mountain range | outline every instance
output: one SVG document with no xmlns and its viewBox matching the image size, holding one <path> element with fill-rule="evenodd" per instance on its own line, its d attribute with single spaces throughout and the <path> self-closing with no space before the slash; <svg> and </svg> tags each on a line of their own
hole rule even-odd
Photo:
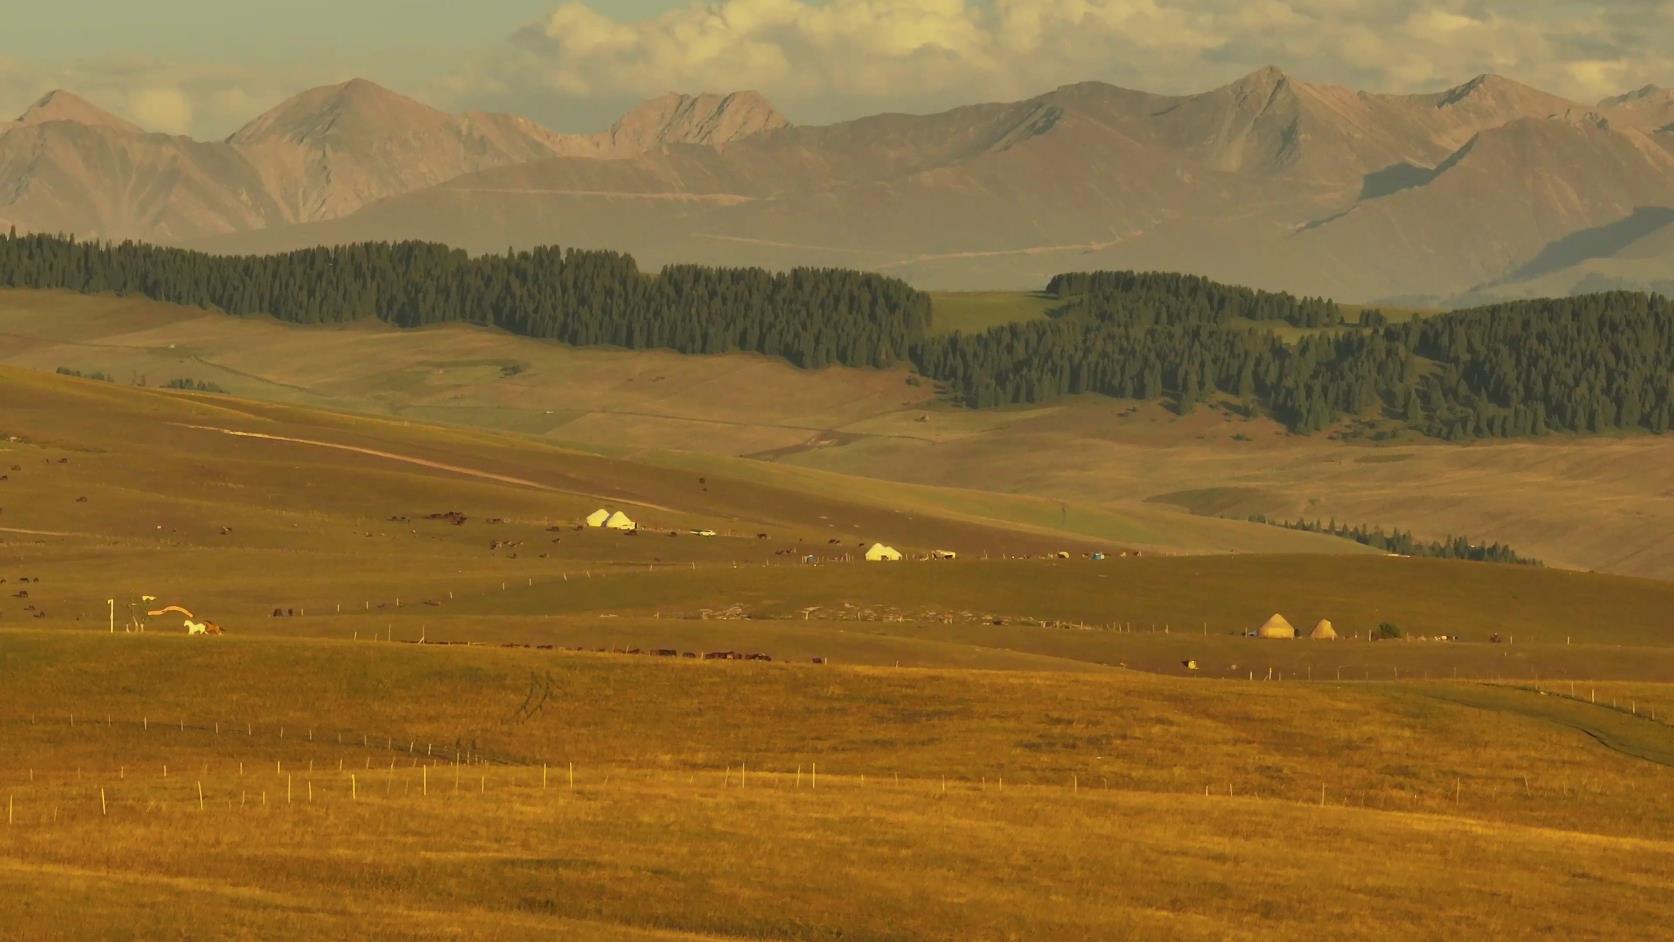
<svg viewBox="0 0 1674 942">
<path fill-rule="evenodd" d="M 853 267 L 884 271 L 933 288 L 1035 288 L 1055 272 L 1099 268 L 1165 269 L 1346 300 L 1427 303 L 1614 287 L 1674 288 L 1674 91 L 1648 87 L 1587 106 L 1490 74 L 1437 94 L 1378 94 L 1300 81 L 1270 67 L 1200 95 L 1163 96 L 1090 81 L 1018 102 L 976 104 L 933 115 L 883 114 L 825 126 L 793 126 L 759 94 L 669 95 L 642 104 L 599 134 L 560 134 L 516 115 L 443 112 L 363 80 L 309 90 L 282 103 L 220 142 L 150 133 L 65 91 L 51 92 L 0 131 L 0 225 L 113 239 L 130 238 L 229 252 L 269 251 L 348 241 L 423 238 L 487 252 L 547 243 L 626 250 L 652 266 L 675 262 Z"/>
</svg>

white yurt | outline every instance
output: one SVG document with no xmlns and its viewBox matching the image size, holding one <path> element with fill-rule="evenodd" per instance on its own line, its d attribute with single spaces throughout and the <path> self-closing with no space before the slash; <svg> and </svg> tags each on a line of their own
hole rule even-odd
<svg viewBox="0 0 1674 942">
<path fill-rule="evenodd" d="M 606 522 L 610 519 L 611 515 L 608 510 L 601 508 L 586 516 L 585 521 L 587 526 L 597 528 L 605 526 Z"/>
<path fill-rule="evenodd" d="M 900 561 L 903 557 L 901 553 L 893 547 L 880 543 L 874 543 L 866 550 L 865 559 L 869 561 Z"/>
<path fill-rule="evenodd" d="M 1257 629 L 1257 637 L 1265 639 L 1294 639 L 1297 635 L 1296 629 L 1280 614 L 1276 613 Z"/>
</svg>

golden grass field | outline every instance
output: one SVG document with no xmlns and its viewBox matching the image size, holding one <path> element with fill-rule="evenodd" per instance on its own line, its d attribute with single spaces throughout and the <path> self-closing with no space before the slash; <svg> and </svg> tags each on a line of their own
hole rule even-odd
<svg viewBox="0 0 1674 942">
<path fill-rule="evenodd" d="M 974 412 L 938 402 L 930 385 L 910 385 L 905 371 L 822 370 L 811 374 L 757 356 L 686 357 L 671 353 L 573 349 L 462 327 L 407 332 L 364 326 L 320 331 L 128 299 L 0 291 L 0 362 L 49 371 L 59 367 L 109 373 L 122 383 L 187 377 L 214 382 L 243 397 L 535 436 L 588 451 L 764 479 L 803 490 L 862 486 L 899 498 L 902 482 L 932 486 L 914 497 L 1048 525 L 1159 552 L 1314 552 L 1322 547 L 1295 534 L 1188 516 L 1191 512 L 1329 519 L 1407 529 L 1432 540 L 1456 533 L 1505 542 L 1554 566 L 1664 578 L 1674 572 L 1674 544 L 1659 535 L 1674 525 L 1674 445 L 1655 437 L 1557 438 L 1460 446 L 1414 441 L 1377 446 L 1291 436 L 1266 421 L 1248 421 L 1214 406 L 1180 418 L 1160 407 L 1090 397 L 1034 408 Z M 949 319 L 1018 316 L 1007 296 L 981 295 L 976 302 L 938 298 Z"/>
<path fill-rule="evenodd" d="M 967 487 L 913 486 L 719 453 L 564 448 L 547 436 L 332 411 L 304 402 L 163 391 L 0 368 L 0 901 L 6 939 L 206 938 L 951 939 L 1658 939 L 1674 913 L 1673 584 L 1631 576 L 1384 557 L 1339 541 L 1207 517 L 1139 497 L 1074 502 Z M 1305 630 L 1323 616 L 1353 637 L 1384 621 L 1458 641 L 1259 642 L 1241 634 L 1277 609 Z M 190 637 L 172 616 L 126 632 L 130 604 L 180 603 L 227 628 L 224 637 Z M 955 562 L 855 563 L 861 545 L 878 538 L 914 553 L 955 548 Z M 644 525 L 636 537 L 575 528 L 597 506 L 625 509 Z M 272 367 L 315 341 L 273 324 L 233 322 L 270 332 Z M 771 663 L 626 652 L 764 652 Z M 408 344 L 408 335 L 345 331 L 346 343 Z M 440 347 L 490 335 L 449 331 L 411 335 Z"/>
<path fill-rule="evenodd" d="M 12 817 L 0 833 L 0 913 L 27 938 L 184 936 L 426 938 L 1350 939 L 1482 936 L 1656 939 L 1670 914 L 1674 821 L 1668 810 L 1674 730 L 1663 723 L 1520 688 L 1432 683 L 1280 684 L 1191 683 L 1133 673 L 1070 675 L 648 660 L 593 655 L 230 636 L 223 638 L 6 630 L 0 717 L 9 745 L 0 783 Z"/>
</svg>

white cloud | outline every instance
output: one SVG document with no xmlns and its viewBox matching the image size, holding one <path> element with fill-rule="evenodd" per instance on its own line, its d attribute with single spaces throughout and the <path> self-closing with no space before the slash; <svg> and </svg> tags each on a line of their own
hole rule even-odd
<svg viewBox="0 0 1674 942">
<path fill-rule="evenodd" d="M 127 109 L 137 123 L 148 129 L 173 134 L 184 134 L 190 129 L 194 112 L 192 104 L 179 88 L 170 87 L 140 89 L 131 96 Z"/>
<path fill-rule="evenodd" d="M 1306 80 L 1377 90 L 1435 90 L 1490 70 L 1585 102 L 1647 83 L 1674 84 L 1674 0 L 1098 0 L 669 0 L 666 12 L 636 19 L 612 17 L 613 0 L 557 0 L 547 14 L 486 48 L 411 52 L 335 50 L 329 59 L 273 56 L 264 63 L 165 60 L 149 57 L 111 57 L 81 61 L 21 62 L 0 58 L 0 122 L 51 88 L 64 87 L 153 130 L 220 137 L 302 88 L 362 75 L 448 109 L 487 108 L 524 113 L 565 130 L 597 130 L 635 101 L 669 91 L 760 90 L 799 122 L 820 122 L 885 110 L 928 111 L 977 101 L 1016 99 L 1071 82 L 1099 80 L 1170 94 L 1203 90 L 1270 63 Z"/>
<path fill-rule="evenodd" d="M 1625 85 L 1674 81 L 1674 45 L 1646 22 L 1674 20 L 1674 0 L 1332 0 L 681 0 L 666 12 L 632 21 L 612 18 L 607 0 L 568 0 L 512 36 L 512 51 L 500 50 L 451 86 L 467 97 L 473 88 L 495 89 L 499 103 L 576 114 L 594 105 L 674 91 L 759 89 L 802 120 L 824 120 L 870 110 L 931 108 L 990 98 L 1017 97 L 1075 81 L 1098 79 L 1164 92 L 1198 91 L 1264 65 L 1276 64 L 1305 79 L 1385 90 L 1429 90 L 1491 70 L 1556 92 L 1591 100 Z"/>
<path fill-rule="evenodd" d="M 258 112 L 305 87 L 335 78 L 281 69 L 265 69 L 213 63 L 183 63 L 145 58 L 113 57 L 108 59 L 45 63 L 37 63 L 0 59 L 0 121 L 14 116 L 47 91 L 60 88 L 74 92 L 98 106 L 151 131 L 218 139 L 255 116 Z"/>
</svg>

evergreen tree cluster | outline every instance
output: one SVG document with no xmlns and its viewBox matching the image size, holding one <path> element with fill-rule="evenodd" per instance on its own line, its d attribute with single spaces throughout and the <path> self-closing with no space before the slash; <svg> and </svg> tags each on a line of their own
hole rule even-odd
<svg viewBox="0 0 1674 942">
<path fill-rule="evenodd" d="M 170 389 L 211 393 L 223 394 L 227 391 L 217 384 L 208 381 L 196 380 L 189 378 L 174 378 L 165 383 L 164 388 Z"/>
<path fill-rule="evenodd" d="M 1451 439 L 1537 435 L 1552 431 L 1596 433 L 1619 429 L 1667 432 L 1674 423 L 1674 302 L 1661 295 L 1615 292 L 1558 299 L 1503 304 L 1414 322 L 1398 333 L 1402 343 L 1439 367 L 1426 372 L 1412 390 L 1419 403 L 1412 414 L 1424 416 L 1419 426 L 1430 434 Z"/>
<path fill-rule="evenodd" d="M 1144 325 L 1225 324 L 1237 321 L 1281 321 L 1297 327 L 1322 327 L 1343 323 L 1341 308 L 1331 300 L 1225 285 L 1200 276 L 1161 272 L 1101 271 L 1060 274 L 1049 281 L 1046 293 L 1066 302 L 1067 309 Z"/>
<path fill-rule="evenodd" d="M 1383 420 L 1447 440 L 1626 430 L 1665 432 L 1674 424 L 1674 304 L 1663 296 L 1621 292 L 1497 305 L 1389 325 L 1381 315 L 1362 319 L 1365 326 L 1310 333 L 1293 343 L 1247 322 L 1279 320 L 1298 325 L 1340 324 L 1340 313 L 1332 303 L 1223 287 L 1187 276 L 1099 273 L 1058 276 L 1050 290 L 1067 301 L 1047 319 L 996 326 L 984 332 L 927 338 L 912 348 L 915 365 L 974 408 L 1043 402 L 1060 396 L 1089 392 L 1140 400 L 1171 400 L 1183 415 L 1212 395 L 1236 397 L 1249 415 L 1264 411 L 1299 433 L 1315 433 L 1349 418 Z"/>
<path fill-rule="evenodd" d="M 78 242 L 70 237 L 11 235 L 0 239 L 0 286 L 133 295 L 239 315 L 264 314 L 300 324 L 327 324 L 372 317 L 406 328 L 461 321 L 570 344 L 672 349 L 686 353 L 759 352 L 803 366 L 884 366 L 902 360 L 930 323 L 930 298 L 898 280 L 854 271 L 799 269 L 788 273 L 675 265 L 655 275 L 640 272 L 632 257 L 614 252 L 550 248 L 474 258 L 462 251 L 430 243 L 367 243 L 263 256 L 226 257 L 133 243 Z"/>
<path fill-rule="evenodd" d="M 1244 301 L 1256 297 L 1262 319 L 1302 322 L 1325 314 L 1311 302 L 1291 298 L 1292 309 L 1280 308 L 1280 297 L 1228 288 L 1225 297 L 1203 287 L 1214 285 L 1201 279 L 1168 275 L 1116 282 L 1140 289 L 1129 306 L 1107 292 L 1097 304 L 1069 304 L 1047 319 L 1006 324 L 975 334 L 956 333 L 927 339 L 913 348 L 913 360 L 923 374 L 948 384 L 969 406 L 984 407 L 1041 402 L 1061 396 L 1090 392 L 1138 400 L 1172 399 L 1183 415 L 1215 393 L 1237 396 L 1251 413 L 1262 407 L 1295 430 L 1307 433 L 1322 430 L 1343 414 L 1359 414 L 1381 406 L 1380 389 L 1404 382 L 1411 352 L 1374 334 L 1309 335 L 1290 345 L 1273 333 L 1232 321 L 1256 311 Z M 1171 293 L 1179 289 L 1188 293 L 1184 302 Z"/>
<path fill-rule="evenodd" d="M 1511 547 L 1498 543 L 1478 545 L 1463 537 L 1452 537 L 1439 541 L 1419 541 L 1409 532 L 1397 529 L 1386 532 L 1380 527 L 1374 529 L 1337 523 L 1334 519 L 1323 524 L 1318 520 L 1308 521 L 1301 519 L 1290 521 L 1269 518 L 1259 513 L 1249 516 L 1250 521 L 1300 531 L 1325 534 L 1352 541 L 1387 552 L 1405 556 L 1480 561 L 1539 567 L 1543 565 L 1540 560 L 1518 554 Z"/>
</svg>

